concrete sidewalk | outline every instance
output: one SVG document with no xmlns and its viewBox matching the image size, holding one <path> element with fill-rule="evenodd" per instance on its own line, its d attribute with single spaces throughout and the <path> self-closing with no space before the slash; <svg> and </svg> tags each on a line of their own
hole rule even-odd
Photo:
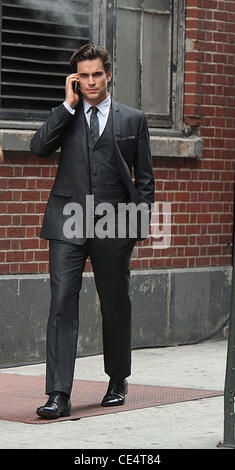
<svg viewBox="0 0 235 470">
<path fill-rule="evenodd" d="M 142 409 L 80 419 L 76 421 L 52 422 L 48 424 L 35 425 L 18 423 L 0 420 L 0 449 L 216 449 L 217 442 L 223 440 L 224 400 L 221 396 L 198 400 L 158 406 Z M 128 379 L 129 383 L 175 387 L 195 388 L 215 390 L 224 390 L 224 386 L 227 351 L 227 340 L 216 340 L 193 345 L 135 350 L 133 352 L 133 365 L 132 376 Z M 108 381 L 108 377 L 103 372 L 103 355 L 82 358 L 76 359 L 75 378 L 86 380 Z M 40 364 L 6 369 L 0 369 L 0 373 L 11 373 L 31 375 L 45 375 L 45 364 Z"/>
</svg>

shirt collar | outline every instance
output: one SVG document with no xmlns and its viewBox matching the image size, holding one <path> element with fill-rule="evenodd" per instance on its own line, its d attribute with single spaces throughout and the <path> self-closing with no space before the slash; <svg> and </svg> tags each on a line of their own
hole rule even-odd
<svg viewBox="0 0 235 470">
<path fill-rule="evenodd" d="M 107 97 L 107 98 L 100 103 L 96 105 L 96 106 L 103 116 L 105 116 L 109 110 L 111 102 L 111 99 L 109 93 Z M 85 113 L 89 112 L 90 109 L 92 105 L 85 100 L 83 100 L 84 111 Z"/>
</svg>

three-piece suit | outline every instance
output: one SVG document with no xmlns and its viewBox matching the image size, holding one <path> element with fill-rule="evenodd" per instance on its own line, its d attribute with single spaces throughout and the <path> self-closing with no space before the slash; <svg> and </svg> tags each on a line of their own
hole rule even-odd
<svg viewBox="0 0 235 470">
<path fill-rule="evenodd" d="M 110 203 L 116 212 L 119 203 L 145 203 L 149 208 L 154 201 L 154 180 L 148 128 L 144 113 L 112 100 L 105 127 L 94 146 L 89 136 L 89 126 L 84 113 L 83 101 L 81 99 L 72 115 L 63 103 L 53 110 L 47 120 L 34 136 L 31 142 L 31 152 L 38 156 L 48 157 L 60 148 L 60 157 L 56 177 L 46 207 L 40 237 L 49 239 L 49 253 L 51 292 L 50 312 L 47 330 L 47 353 L 46 394 L 56 390 L 70 394 L 72 386 L 79 328 L 79 294 L 82 284 L 82 276 L 88 256 L 91 262 L 95 283 L 101 304 L 104 363 L 105 372 L 112 378 L 125 378 L 131 374 L 131 304 L 129 295 L 130 263 L 131 254 L 135 243 L 142 238 L 138 231 L 136 238 L 125 237 L 119 238 L 116 233 L 114 237 L 99 238 L 95 233 L 91 238 L 86 230 L 89 216 L 86 205 L 88 195 L 93 196 L 94 208 L 103 203 Z M 68 238 L 64 230 L 64 224 L 68 217 L 64 212 L 65 205 L 71 202 L 79 204 L 84 210 L 83 236 Z M 95 221 L 99 220 L 100 216 L 95 216 Z"/>
</svg>

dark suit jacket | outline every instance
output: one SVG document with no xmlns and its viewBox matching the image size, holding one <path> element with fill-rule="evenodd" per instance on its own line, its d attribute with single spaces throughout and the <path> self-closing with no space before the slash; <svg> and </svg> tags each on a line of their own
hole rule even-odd
<svg viewBox="0 0 235 470">
<path fill-rule="evenodd" d="M 47 120 L 32 138 L 30 146 L 32 153 L 40 157 L 47 157 L 61 147 L 59 166 L 46 208 L 41 234 L 42 238 L 63 238 L 62 226 L 65 220 L 63 215 L 63 207 L 66 202 L 79 202 L 83 207 L 86 202 L 81 200 L 82 196 L 87 190 L 88 184 L 86 180 L 88 173 L 88 164 L 89 160 L 87 142 L 87 135 L 82 102 L 79 102 L 74 116 L 62 104 L 55 108 Z M 144 202 L 150 206 L 154 201 L 154 180 L 147 122 L 143 112 L 119 103 L 112 101 L 111 110 L 113 122 L 113 142 L 116 161 L 120 176 L 128 191 L 131 202 L 137 203 Z M 134 184 L 131 175 L 134 167 Z M 80 156 L 78 167 L 78 151 Z"/>
</svg>

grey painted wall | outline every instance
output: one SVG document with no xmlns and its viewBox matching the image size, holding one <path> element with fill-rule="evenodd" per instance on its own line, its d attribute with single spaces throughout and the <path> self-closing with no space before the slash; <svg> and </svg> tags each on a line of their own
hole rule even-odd
<svg viewBox="0 0 235 470">
<path fill-rule="evenodd" d="M 222 326 L 229 314 L 232 270 L 231 266 L 220 268 L 210 268 L 138 271 L 132 271 L 130 292 L 133 308 L 133 327 L 132 344 L 133 348 L 165 346 L 176 344 L 186 344 L 200 341 L 210 336 Z M 45 360 L 45 347 L 46 327 L 49 309 L 50 297 L 50 281 L 48 275 L 9 275 L 0 277 L 0 366 L 14 365 L 24 363 L 40 362 Z M 92 273 L 85 273 L 83 279 L 83 286 L 80 298 L 80 326 L 78 344 L 78 356 L 96 354 L 102 352 L 101 319 L 99 301 L 95 288 Z"/>
</svg>

